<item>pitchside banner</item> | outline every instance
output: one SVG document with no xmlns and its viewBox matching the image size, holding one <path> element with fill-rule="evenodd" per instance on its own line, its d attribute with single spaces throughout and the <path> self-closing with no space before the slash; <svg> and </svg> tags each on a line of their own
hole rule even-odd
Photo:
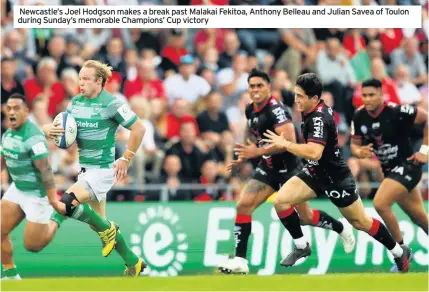
<svg viewBox="0 0 429 292">
<path fill-rule="evenodd" d="M 146 260 L 149 267 L 145 273 L 151 276 L 170 276 L 204 274 L 214 273 L 216 265 L 224 260 L 234 251 L 233 228 L 235 214 L 234 203 L 188 203 L 153 204 L 145 203 L 109 203 L 107 210 L 108 218 L 117 222 L 132 249 Z M 357 243 L 355 251 L 349 255 L 344 253 L 341 241 L 335 232 L 307 226 L 303 227 L 304 233 L 311 243 L 313 251 L 312 255 L 291 268 L 284 268 L 279 265 L 280 260 L 292 250 L 293 242 L 288 232 L 284 230 L 274 211 L 272 204 L 266 203 L 257 209 L 253 217 L 251 238 L 249 244 L 248 256 L 251 274 L 266 275 L 286 273 L 315 274 L 365 272 L 389 272 L 393 262 L 392 258 L 385 248 L 366 234 L 355 230 Z M 124 268 L 122 260 L 115 251 L 108 259 L 101 256 L 101 242 L 96 233 L 83 223 L 67 220 L 62 225 L 53 241 L 46 249 L 37 254 L 28 253 L 23 246 L 24 223 L 20 225 L 12 234 L 16 264 L 23 277 L 84 276 L 121 276 Z M 414 225 L 400 209 L 394 207 L 406 243 L 412 248 L 414 255 L 411 272 L 428 271 L 428 239 L 425 233 Z M 323 210 L 337 218 L 341 217 L 337 209 L 329 201 L 311 201 L 311 207 Z M 369 200 L 365 205 L 371 216 L 378 217 Z"/>
</svg>

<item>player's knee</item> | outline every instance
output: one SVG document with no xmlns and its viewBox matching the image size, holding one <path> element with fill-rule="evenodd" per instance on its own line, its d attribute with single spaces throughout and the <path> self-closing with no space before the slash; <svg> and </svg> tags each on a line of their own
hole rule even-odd
<svg viewBox="0 0 429 292">
<path fill-rule="evenodd" d="M 236 207 L 238 215 L 239 214 L 251 214 L 253 211 L 255 207 L 253 206 L 255 205 L 253 201 L 248 199 L 240 199 L 237 203 Z"/>
<path fill-rule="evenodd" d="M 273 200 L 273 204 L 277 211 L 278 208 L 283 209 L 287 209 L 292 205 L 294 205 L 289 201 L 287 196 L 282 196 L 282 194 L 281 193 L 277 193 Z"/>
<path fill-rule="evenodd" d="M 78 200 L 73 192 L 67 193 L 68 192 L 64 193 L 60 200 L 62 202 L 65 204 L 66 212 L 65 216 L 71 217 L 75 208 L 80 204 L 79 200 Z"/>
<path fill-rule="evenodd" d="M 365 229 L 365 225 L 363 221 L 361 220 L 349 220 L 349 222 L 355 229 L 364 231 Z"/>
<path fill-rule="evenodd" d="M 374 204 L 373 202 L 374 207 L 379 214 L 384 213 L 390 210 L 392 208 L 387 204 L 385 203 L 380 200 L 374 200 Z"/>
<path fill-rule="evenodd" d="M 40 252 L 43 248 L 44 246 L 30 241 L 24 240 L 24 245 L 25 249 L 29 251 L 30 252 L 36 253 Z"/>
</svg>

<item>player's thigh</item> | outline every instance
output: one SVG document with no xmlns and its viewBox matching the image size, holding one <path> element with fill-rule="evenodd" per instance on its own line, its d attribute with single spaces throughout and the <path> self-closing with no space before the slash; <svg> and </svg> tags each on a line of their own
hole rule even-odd
<svg viewBox="0 0 429 292">
<path fill-rule="evenodd" d="M 98 215 L 104 219 L 106 219 L 106 201 L 97 202 L 91 201 L 87 203 L 94 209 L 94 210 Z"/>
<path fill-rule="evenodd" d="M 25 218 L 25 214 L 24 213 L 19 205 L 13 202 L 9 201 L 3 198 L 0 202 L 1 216 L 1 235 L 4 236 L 8 234 Z"/>
<path fill-rule="evenodd" d="M 112 188 L 115 182 L 115 178 L 114 169 L 86 169 L 79 174 L 77 183 L 82 194 L 84 194 L 85 202 L 98 202 L 105 201 L 107 192 Z"/>
<path fill-rule="evenodd" d="M 421 216 L 426 218 L 424 219 L 427 220 L 427 213 L 423 203 L 423 199 L 419 188 L 415 187 L 412 191 L 408 193 L 397 201 L 398 204 L 404 212 L 408 214 L 412 219 L 416 219 Z"/>
<path fill-rule="evenodd" d="M 374 206 L 377 210 L 381 210 L 386 207 L 390 207 L 394 203 L 400 199 L 408 194 L 406 187 L 396 180 L 386 177 L 382 182 L 375 195 L 373 202 Z"/>
<path fill-rule="evenodd" d="M 70 194 L 71 193 L 73 193 L 78 201 L 80 202 L 78 203 L 85 203 L 89 202 L 91 198 L 91 194 L 84 182 L 83 183 L 79 181 L 75 183 L 70 187 L 68 188 L 66 192 Z"/>
<path fill-rule="evenodd" d="M 288 180 L 280 189 L 277 193 L 274 199 L 274 204 L 276 205 L 280 204 L 297 205 L 303 202 L 305 202 L 311 199 L 316 198 L 316 194 L 307 182 L 305 182 L 301 176 L 297 175 Z"/>
<path fill-rule="evenodd" d="M 27 249 L 31 250 L 38 251 L 46 245 L 46 237 L 49 232 L 49 227 L 50 229 L 49 223 L 38 223 L 30 221 L 27 220 L 25 227 L 24 236 L 24 245 Z"/>
</svg>

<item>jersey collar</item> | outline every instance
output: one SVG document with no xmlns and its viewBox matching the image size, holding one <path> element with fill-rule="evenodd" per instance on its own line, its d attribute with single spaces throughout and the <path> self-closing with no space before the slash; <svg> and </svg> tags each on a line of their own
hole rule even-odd
<svg viewBox="0 0 429 292">
<path fill-rule="evenodd" d="M 262 106 L 258 107 L 257 107 L 255 103 L 253 103 L 253 107 L 255 112 L 259 112 L 264 109 L 267 104 L 271 101 L 272 97 L 269 97 L 263 104 Z"/>
<path fill-rule="evenodd" d="M 372 117 L 373 118 L 377 118 L 381 113 L 384 109 L 386 105 L 386 104 L 384 101 L 383 103 L 380 107 L 375 113 L 371 113 L 370 111 L 367 111 L 368 115 Z"/>
<path fill-rule="evenodd" d="M 308 116 L 309 115 L 318 109 L 318 108 L 323 107 L 324 103 L 324 102 L 321 98 L 318 103 L 314 108 L 309 111 L 305 113 L 303 113 L 304 116 Z"/>
</svg>

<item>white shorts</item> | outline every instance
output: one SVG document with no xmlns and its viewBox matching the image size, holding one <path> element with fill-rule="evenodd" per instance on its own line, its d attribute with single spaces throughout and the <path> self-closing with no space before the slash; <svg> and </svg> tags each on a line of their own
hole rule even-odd
<svg viewBox="0 0 429 292">
<path fill-rule="evenodd" d="M 32 195 L 27 194 L 17 189 L 14 183 L 12 183 L 5 193 L 2 199 L 6 200 L 19 205 L 25 214 L 27 220 L 36 223 L 45 224 L 49 223 L 52 214 L 54 209 L 50 204 L 47 197 L 43 197 L 43 198 Z"/>
<path fill-rule="evenodd" d="M 106 195 L 108 191 L 112 188 L 115 182 L 115 169 L 87 169 L 86 167 L 85 171 L 81 171 L 78 176 L 78 182 L 84 185 L 89 192 L 91 196 L 91 200 L 99 202 L 106 200 Z"/>
</svg>

